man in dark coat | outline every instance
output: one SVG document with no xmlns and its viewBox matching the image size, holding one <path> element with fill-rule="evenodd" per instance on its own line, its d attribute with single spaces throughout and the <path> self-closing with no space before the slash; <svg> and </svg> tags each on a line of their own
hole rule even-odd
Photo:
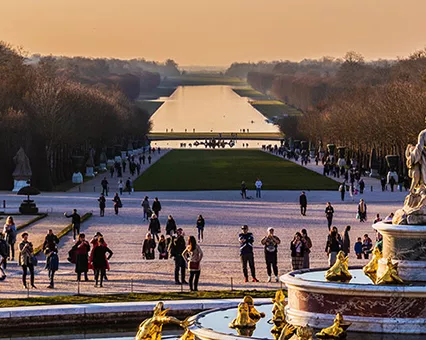
<svg viewBox="0 0 426 340">
<path fill-rule="evenodd" d="M 79 214 L 77 213 L 77 209 L 73 209 L 73 214 L 69 215 L 66 213 L 64 213 L 64 216 L 72 219 L 73 233 L 73 240 L 75 243 L 76 238 L 77 237 L 75 236 L 80 234 L 80 228 L 81 218 Z"/>
<path fill-rule="evenodd" d="M 174 274 L 175 278 L 175 284 L 189 284 L 185 279 L 186 262 L 182 255 L 182 254 L 186 247 L 186 243 L 183 236 L 183 232 L 182 228 L 177 228 L 177 236 L 172 238 L 169 248 L 170 256 L 174 258 L 175 264 L 175 270 Z M 179 279 L 179 271 L 181 275 L 181 282 Z"/>
<path fill-rule="evenodd" d="M 300 194 L 299 201 L 300 205 L 301 213 L 302 216 L 306 216 L 307 202 L 307 198 L 304 191 L 302 191 L 301 196 Z"/>
<path fill-rule="evenodd" d="M 159 200 L 158 201 L 158 197 L 155 197 L 152 207 L 152 210 L 157 217 L 159 217 L 159 213 L 161 210 L 161 204 Z"/>
</svg>

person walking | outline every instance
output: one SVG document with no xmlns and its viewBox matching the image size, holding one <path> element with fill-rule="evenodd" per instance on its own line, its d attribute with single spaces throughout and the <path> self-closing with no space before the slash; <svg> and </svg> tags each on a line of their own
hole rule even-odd
<svg viewBox="0 0 426 340">
<path fill-rule="evenodd" d="M 132 190 L 132 182 L 130 176 L 126 181 L 125 185 L 126 189 L 125 190 L 129 192 L 129 196 L 131 194 Z"/>
<path fill-rule="evenodd" d="M 157 242 L 159 239 L 159 235 L 161 232 L 161 226 L 158 218 L 156 214 L 152 214 L 150 222 L 148 227 L 148 231 L 152 234 L 153 239 L 157 238 Z"/>
<path fill-rule="evenodd" d="M 3 230 L 3 234 L 6 242 L 8 246 L 8 254 L 7 258 L 13 261 L 15 257 L 15 247 L 17 232 L 16 226 L 14 222 L 14 220 L 12 216 L 8 216 L 4 225 Z"/>
<path fill-rule="evenodd" d="M 149 154 L 147 158 L 148 160 L 148 164 L 151 164 L 152 158 L 150 154 Z"/>
<path fill-rule="evenodd" d="M 303 264 L 303 268 L 309 269 L 310 267 L 310 255 L 312 246 L 312 242 L 310 238 L 307 233 L 307 231 L 306 229 L 302 229 L 301 232 L 302 238 L 302 242 L 304 245 L 304 249 L 303 258 L 304 256 Z"/>
<path fill-rule="evenodd" d="M 341 196 L 341 201 L 344 201 L 345 197 L 346 187 L 346 185 L 344 181 L 339 187 L 339 191 Z"/>
<path fill-rule="evenodd" d="M 77 281 L 81 281 L 81 274 L 84 273 L 85 281 L 89 281 L 87 273 L 88 273 L 89 255 L 90 248 L 90 244 L 86 241 L 84 232 L 83 234 L 79 234 L 77 242 L 74 245 L 71 250 L 75 255 L 75 271 L 77 275 Z"/>
<path fill-rule="evenodd" d="M 32 243 L 28 241 L 28 233 L 24 232 L 21 236 L 22 240 L 19 246 L 19 264 L 22 268 L 23 272 L 22 277 L 23 288 L 28 290 L 27 281 L 27 275 L 29 269 L 30 275 L 30 283 L 32 288 L 36 289 L 34 282 L 34 252 Z"/>
<path fill-rule="evenodd" d="M 159 200 L 158 201 L 158 197 L 155 197 L 154 201 L 152 205 L 152 210 L 157 217 L 159 217 L 159 211 L 160 213 L 162 206 L 161 208 L 161 204 Z"/>
<path fill-rule="evenodd" d="M 360 199 L 360 203 L 358 205 L 358 214 L 360 222 L 365 222 L 367 218 L 367 206 L 364 200 L 362 199 Z"/>
<path fill-rule="evenodd" d="M 124 185 L 122 179 L 120 179 L 118 183 L 118 187 L 120 195 L 121 197 L 123 193 Z"/>
<path fill-rule="evenodd" d="M 205 221 L 202 215 L 199 215 L 196 222 L 196 226 L 198 231 L 198 242 L 203 242 L 203 235 L 205 223 Z"/>
<path fill-rule="evenodd" d="M 51 252 L 55 251 L 56 253 L 58 250 L 57 246 L 59 243 L 59 238 L 54 234 L 52 229 L 49 229 L 44 241 L 42 249 L 45 253 L 47 251 Z"/>
<path fill-rule="evenodd" d="M 278 245 L 281 243 L 280 239 L 274 235 L 274 229 L 270 227 L 267 230 L 268 234 L 261 240 L 261 243 L 264 247 L 264 251 L 268 277 L 267 282 L 271 282 L 272 270 L 275 276 L 275 282 L 279 281 L 278 277 L 277 256 Z"/>
<path fill-rule="evenodd" d="M 338 231 L 337 233 L 336 229 L 332 228 L 329 235 L 328 236 L 326 244 L 325 251 L 328 257 L 328 263 L 329 267 L 333 266 L 336 261 L 337 255 L 338 253 L 341 249 L 341 242 L 339 242 L 338 235 Z"/>
<path fill-rule="evenodd" d="M 175 277 L 175 284 L 188 284 L 185 279 L 185 275 L 186 263 L 184 258 L 182 254 L 186 247 L 185 241 L 183 236 L 183 232 L 182 228 L 177 228 L 177 236 L 173 237 L 170 245 L 169 250 L 170 256 L 174 258 L 175 264 L 174 279 Z M 180 276 L 181 280 L 179 280 L 179 272 Z"/>
<path fill-rule="evenodd" d="M 344 230 L 342 237 L 342 245 L 341 249 L 345 254 L 346 257 L 350 252 L 350 240 L 349 231 L 351 230 L 351 226 L 347 225 Z"/>
<path fill-rule="evenodd" d="M 112 201 L 114 202 L 114 207 L 115 215 L 118 215 L 119 211 L 119 208 L 122 208 L 122 203 L 120 198 L 118 194 L 119 193 L 116 193 Z"/>
<path fill-rule="evenodd" d="M 201 269 L 200 263 L 203 257 L 203 253 L 199 245 L 198 245 L 194 236 L 189 236 L 187 246 L 182 254 L 183 258 L 187 260 L 188 265 L 188 269 L 190 273 L 189 281 L 190 291 L 198 291 L 198 285 Z"/>
<path fill-rule="evenodd" d="M 260 282 L 256 277 L 255 272 L 255 267 L 253 249 L 254 238 L 252 233 L 248 231 L 248 226 L 244 224 L 241 228 L 243 232 L 239 234 L 240 250 L 240 256 L 242 264 L 244 279 L 245 277 L 245 282 L 248 282 L 248 275 L 247 264 L 249 265 L 252 278 L 252 282 Z"/>
<path fill-rule="evenodd" d="M 141 158 L 142 164 L 145 165 L 145 163 L 146 157 L 144 153 Z"/>
<path fill-rule="evenodd" d="M 248 198 L 247 197 L 247 187 L 244 180 L 243 182 L 242 180 L 241 187 L 241 197 L 244 199 Z"/>
<path fill-rule="evenodd" d="M 298 270 L 303 268 L 304 256 L 304 245 L 302 241 L 302 235 L 298 232 L 296 232 L 293 239 L 290 244 L 291 255 L 292 263 L 292 269 L 294 270 Z"/>
<path fill-rule="evenodd" d="M 158 243 L 157 249 L 159 253 L 159 259 L 168 259 L 168 252 L 167 248 L 168 248 L 166 240 L 164 236 L 165 235 L 160 235 L 160 239 Z"/>
<path fill-rule="evenodd" d="M 299 201 L 301 213 L 302 216 L 306 216 L 307 203 L 307 199 L 306 195 L 304 191 L 303 190 L 299 198 Z"/>
<path fill-rule="evenodd" d="M 93 252 L 92 261 L 92 266 L 94 270 L 95 282 L 95 287 L 98 287 L 99 282 L 99 287 L 103 287 L 103 280 L 106 275 L 106 271 L 108 264 L 108 262 L 113 255 L 113 252 L 107 247 L 103 237 L 98 237 L 98 245 L 94 248 Z M 108 256 L 105 255 L 108 253 Z"/>
<path fill-rule="evenodd" d="M 105 176 L 104 178 L 101 182 L 102 190 L 102 194 L 108 196 L 108 186 L 109 182 L 107 180 Z"/>
<path fill-rule="evenodd" d="M 328 229 L 330 231 L 332 223 L 334 213 L 334 209 L 331 204 L 332 203 L 328 202 L 327 203 L 325 210 L 325 214 L 327 219 Z"/>
<path fill-rule="evenodd" d="M 52 289 L 54 289 L 54 276 L 56 272 L 59 268 L 59 259 L 57 251 L 57 249 L 53 250 L 49 248 L 45 249 L 46 261 L 45 269 L 48 270 L 49 286 L 48 284 L 47 288 Z"/>
<path fill-rule="evenodd" d="M 176 235 L 177 228 L 176 223 L 172 215 L 169 215 L 166 224 L 166 235 L 171 236 L 173 236 L 175 233 Z"/>
<path fill-rule="evenodd" d="M 358 183 L 359 184 L 360 194 L 363 194 L 364 192 L 365 187 L 365 183 L 363 179 L 360 179 Z"/>
<path fill-rule="evenodd" d="M 80 233 L 81 216 L 77 213 L 77 209 L 73 209 L 73 213 L 70 215 L 68 215 L 65 211 L 64 215 L 65 217 L 73 219 L 70 221 L 72 222 L 73 234 L 73 239 L 74 243 L 76 239 L 76 235 L 79 235 Z"/>
<path fill-rule="evenodd" d="M 106 200 L 104 194 L 102 193 L 98 199 L 100 212 L 100 216 L 103 217 L 104 217 L 106 204 Z"/>
<path fill-rule="evenodd" d="M 143 218 L 144 222 L 146 220 L 148 221 L 150 216 L 152 215 L 150 207 L 150 204 L 148 200 L 148 196 L 145 196 L 143 201 L 142 201 L 141 205 L 143 209 Z"/>
<path fill-rule="evenodd" d="M 111 178 L 113 178 L 115 170 L 113 165 L 109 167 L 111 168 L 109 169 L 110 171 Z"/>
<path fill-rule="evenodd" d="M 256 193 L 256 198 L 261 198 L 261 191 L 263 183 L 262 182 L 258 177 L 255 183 Z"/>
</svg>

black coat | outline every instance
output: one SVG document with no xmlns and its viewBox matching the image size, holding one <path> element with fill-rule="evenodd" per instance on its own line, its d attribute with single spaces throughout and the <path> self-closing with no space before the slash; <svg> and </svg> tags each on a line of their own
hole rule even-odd
<svg viewBox="0 0 426 340">
<path fill-rule="evenodd" d="M 95 269 L 106 269 L 107 267 L 107 259 L 109 260 L 113 254 L 113 252 L 107 247 L 103 245 L 98 245 L 98 246 L 94 248 L 93 253 L 92 261 L 94 270 Z M 110 254 L 109 255 L 108 258 L 106 258 L 106 253 Z"/>
<path fill-rule="evenodd" d="M 176 233 L 177 228 L 176 223 L 174 219 L 170 220 L 168 218 L 166 225 L 166 234 L 169 235 Z"/>
<path fill-rule="evenodd" d="M 160 202 L 155 200 L 152 205 L 152 210 L 156 213 L 160 211 L 161 211 L 161 204 Z"/>
<path fill-rule="evenodd" d="M 307 198 L 305 194 L 301 194 L 299 198 L 299 202 L 301 206 L 307 206 Z"/>
<path fill-rule="evenodd" d="M 151 233 L 159 233 L 161 232 L 161 228 L 160 223 L 158 219 L 159 218 L 151 218 L 150 223 L 148 229 Z"/>
</svg>

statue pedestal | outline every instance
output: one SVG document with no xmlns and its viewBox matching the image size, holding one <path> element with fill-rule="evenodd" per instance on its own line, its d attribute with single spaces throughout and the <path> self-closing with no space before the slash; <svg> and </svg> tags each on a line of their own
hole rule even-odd
<svg viewBox="0 0 426 340">
<path fill-rule="evenodd" d="M 29 180 L 14 180 L 14 187 L 12 191 L 13 192 L 17 192 L 22 188 L 30 185 L 26 182 Z"/>
<path fill-rule="evenodd" d="M 114 162 L 118 163 L 117 162 L 121 164 L 122 160 L 121 156 L 115 156 L 114 161 Z"/>
<path fill-rule="evenodd" d="M 78 173 L 73 173 L 72 179 L 72 183 L 77 184 L 79 184 L 83 183 L 83 174 L 82 176 L 81 172 L 76 172 Z"/>
<path fill-rule="evenodd" d="M 378 177 L 379 175 L 378 170 L 376 169 L 370 169 L 370 173 L 369 177 Z"/>
<path fill-rule="evenodd" d="M 386 270 L 386 258 L 391 257 L 394 263 L 398 262 L 398 272 L 400 277 L 405 281 L 419 281 L 426 282 L 426 226 L 422 225 L 396 225 L 380 222 L 373 225 L 373 228 L 378 230 L 383 235 L 383 257 L 379 262 L 378 277 Z"/>
<path fill-rule="evenodd" d="M 106 171 L 107 169 L 107 163 L 100 163 L 99 166 L 100 171 Z"/>
<path fill-rule="evenodd" d="M 108 159 L 107 164 L 106 164 L 108 168 L 109 169 L 112 165 L 113 167 L 115 163 L 113 159 Z"/>
<path fill-rule="evenodd" d="M 94 168 L 92 167 L 86 167 L 86 171 L 85 176 L 90 177 L 95 177 L 94 170 Z"/>
</svg>

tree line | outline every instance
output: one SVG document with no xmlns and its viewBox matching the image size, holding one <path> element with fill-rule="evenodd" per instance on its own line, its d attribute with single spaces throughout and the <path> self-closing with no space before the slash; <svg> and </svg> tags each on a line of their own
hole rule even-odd
<svg viewBox="0 0 426 340">
<path fill-rule="evenodd" d="M 343 59 L 335 59 L 328 57 L 316 61 L 308 60 L 299 63 L 289 62 L 274 63 L 272 71 L 264 72 L 255 70 L 247 73 L 247 80 L 253 88 L 273 96 L 303 111 L 303 117 L 290 119 L 284 118 L 280 121 L 280 129 L 289 136 L 299 139 L 305 139 L 317 144 L 320 140 L 324 145 L 331 143 L 348 148 L 348 157 L 355 157 L 367 169 L 371 150 L 375 149 L 381 162 L 381 172 L 387 171 L 383 156 L 390 154 L 400 155 L 401 170 L 403 170 L 404 152 L 407 144 L 416 142 L 419 131 L 425 127 L 426 107 L 426 49 L 414 53 L 408 57 L 395 60 L 382 60 L 366 62 L 361 54 L 354 52 L 348 52 Z"/>
<path fill-rule="evenodd" d="M 26 58 L 24 53 L 3 42 L 0 45 L 0 129 L 0 188 L 10 190 L 13 186 L 12 173 L 14 169 L 13 157 L 22 145 L 29 158 L 33 173 L 32 184 L 43 190 L 52 190 L 54 186 L 71 179 L 74 168 L 72 156 L 86 156 L 91 148 L 95 149 L 98 163 L 101 151 L 110 145 L 126 145 L 131 142 L 144 140 L 150 128 L 149 118 L 148 114 L 133 104 L 132 100 L 139 92 L 141 86 L 131 85 L 126 92 L 126 83 L 137 83 L 147 87 L 156 87 L 159 83 L 151 79 L 160 77 L 151 73 L 148 81 L 136 74 L 127 76 L 127 82 L 121 78 L 115 82 L 96 82 L 100 79 L 114 76 L 107 68 L 102 72 L 96 68 L 98 73 L 90 75 L 80 67 L 66 67 L 54 57 L 39 58 L 35 63 L 33 58 Z M 93 80 L 85 82 L 84 77 Z"/>
</svg>

